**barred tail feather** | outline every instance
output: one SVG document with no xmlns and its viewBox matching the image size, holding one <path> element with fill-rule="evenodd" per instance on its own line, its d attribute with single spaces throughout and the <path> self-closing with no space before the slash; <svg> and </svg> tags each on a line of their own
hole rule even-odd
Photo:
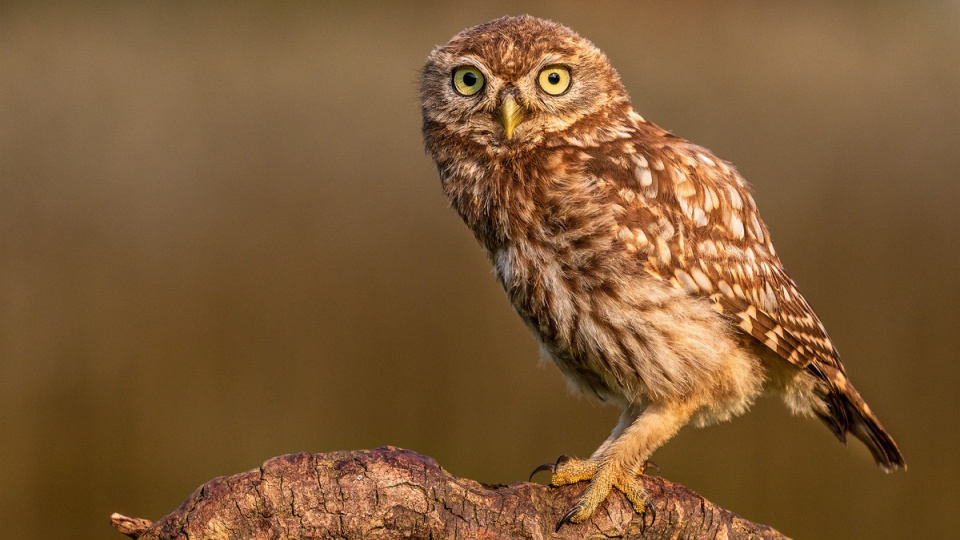
<svg viewBox="0 0 960 540">
<path fill-rule="evenodd" d="M 810 368 L 820 378 L 827 382 L 827 388 L 823 397 L 827 410 L 818 415 L 841 441 L 845 442 L 847 432 L 851 433 L 866 445 L 880 468 L 888 473 L 900 469 L 906 470 L 905 461 L 896 443 L 842 372 L 829 366 L 812 364 Z"/>
</svg>

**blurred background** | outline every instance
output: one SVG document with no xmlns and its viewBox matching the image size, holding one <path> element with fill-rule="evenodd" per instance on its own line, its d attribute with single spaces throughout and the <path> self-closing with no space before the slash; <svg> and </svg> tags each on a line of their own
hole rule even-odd
<svg viewBox="0 0 960 540">
<path fill-rule="evenodd" d="M 688 428 L 653 456 L 665 477 L 689 486 L 718 504 L 798 538 L 957 538 L 960 534 L 960 356 L 956 339 L 960 329 L 960 2 L 876 2 L 486 2 L 432 3 L 196 2 L 0 2 L 0 524 L 4 537 L 120 538 L 107 524 L 111 511 L 156 519 L 176 508 L 201 482 L 246 470 L 275 455 L 399 445 L 432 456 L 453 473 L 493 484 L 523 481 L 535 466 L 564 454 L 588 456 L 614 426 L 618 411 L 569 395 L 557 369 L 539 366 L 535 341 L 512 311 L 472 235 L 448 206 L 419 136 L 418 71 L 429 51 L 463 28 L 506 14 L 530 13 L 566 23 L 607 51 L 642 115 L 734 162 L 752 184 L 783 261 L 832 333 L 855 384 L 900 443 L 909 472 L 884 476 L 855 439 L 844 449 L 820 422 L 792 417 L 778 400 L 765 399 L 743 418 L 704 430 Z"/>
</svg>

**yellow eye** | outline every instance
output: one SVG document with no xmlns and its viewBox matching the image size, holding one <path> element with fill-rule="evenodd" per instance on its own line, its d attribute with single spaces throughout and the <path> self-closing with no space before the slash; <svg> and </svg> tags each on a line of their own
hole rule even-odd
<svg viewBox="0 0 960 540">
<path fill-rule="evenodd" d="M 539 85 L 545 92 L 551 95 L 559 95 L 565 92 L 569 88 L 571 81 L 570 70 L 563 66 L 549 66 L 540 71 L 538 78 Z"/>
<path fill-rule="evenodd" d="M 485 80 L 483 74 L 476 67 L 470 66 L 462 66 L 455 69 L 453 73 L 453 84 L 456 91 L 462 95 L 467 96 L 471 96 L 476 94 L 483 88 Z"/>
</svg>

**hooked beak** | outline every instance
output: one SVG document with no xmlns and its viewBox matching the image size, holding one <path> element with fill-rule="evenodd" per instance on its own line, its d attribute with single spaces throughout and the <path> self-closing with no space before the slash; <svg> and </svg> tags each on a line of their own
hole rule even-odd
<svg viewBox="0 0 960 540">
<path fill-rule="evenodd" d="M 504 99 L 499 109 L 500 119 L 504 127 L 507 140 L 511 140 L 515 128 L 523 119 L 523 114 L 513 96 L 508 94 Z"/>
</svg>

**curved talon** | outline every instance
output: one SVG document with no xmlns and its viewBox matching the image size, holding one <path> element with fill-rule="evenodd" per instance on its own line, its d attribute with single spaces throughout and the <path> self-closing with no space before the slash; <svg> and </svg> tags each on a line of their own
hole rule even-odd
<svg viewBox="0 0 960 540">
<path fill-rule="evenodd" d="M 642 517 L 645 518 L 646 513 L 649 512 L 651 516 L 651 526 L 656 520 L 656 510 L 655 505 L 650 501 L 646 506 L 643 513 Z"/>
<path fill-rule="evenodd" d="M 545 471 L 549 471 L 553 474 L 556 470 L 556 465 L 553 463 L 546 463 L 540 465 L 533 470 L 529 476 L 528 481 L 532 481 L 532 478 L 539 472 Z"/>
<path fill-rule="evenodd" d="M 532 481 L 534 475 L 539 472 L 545 471 L 549 471 L 552 473 L 556 473 L 557 467 L 563 463 L 573 459 L 566 455 L 560 455 L 554 463 L 546 463 L 539 466 L 529 475 L 528 481 Z"/>
<path fill-rule="evenodd" d="M 564 524 L 571 524 L 571 517 L 575 514 L 580 510 L 579 505 L 576 505 L 564 515 L 560 519 L 557 523 L 555 528 L 555 532 L 559 532 L 561 528 Z"/>
<path fill-rule="evenodd" d="M 660 475 L 659 474 L 661 471 L 660 467 L 655 463 L 651 461 L 647 460 L 644 464 L 641 470 L 641 474 L 646 474 L 648 469 L 652 468 L 656 470 L 656 474 Z"/>
</svg>

